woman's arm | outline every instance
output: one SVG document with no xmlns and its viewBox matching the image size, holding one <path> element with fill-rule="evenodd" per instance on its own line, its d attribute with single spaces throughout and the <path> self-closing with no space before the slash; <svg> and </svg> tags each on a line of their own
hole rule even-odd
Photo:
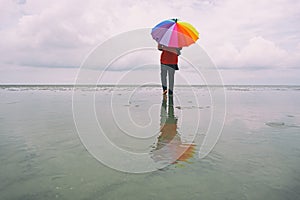
<svg viewBox="0 0 300 200">
<path fill-rule="evenodd" d="M 182 48 L 177 48 L 164 46 L 160 44 L 158 44 L 158 50 L 163 51 L 168 51 L 176 54 L 179 55 L 181 54 L 180 51 Z"/>
<path fill-rule="evenodd" d="M 177 54 L 178 56 L 182 53 L 180 52 L 182 48 L 167 47 L 163 47 L 163 51 L 164 50 Z"/>
</svg>

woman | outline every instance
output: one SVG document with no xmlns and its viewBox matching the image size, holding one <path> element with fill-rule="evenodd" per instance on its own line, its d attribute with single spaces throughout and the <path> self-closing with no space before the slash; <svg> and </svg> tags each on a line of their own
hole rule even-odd
<svg viewBox="0 0 300 200">
<path fill-rule="evenodd" d="M 174 82 L 174 78 L 175 70 L 178 70 L 178 57 L 180 54 L 180 52 L 181 48 L 179 48 L 167 47 L 160 44 L 158 44 L 158 50 L 162 51 L 160 60 L 161 64 L 161 79 L 163 91 L 164 96 L 168 91 L 169 93 L 169 95 L 173 95 Z M 167 90 L 167 75 L 168 73 L 169 85 L 169 89 Z"/>
</svg>

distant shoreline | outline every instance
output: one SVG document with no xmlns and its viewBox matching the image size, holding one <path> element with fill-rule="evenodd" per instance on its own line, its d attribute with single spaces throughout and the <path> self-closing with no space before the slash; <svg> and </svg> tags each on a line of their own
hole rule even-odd
<svg viewBox="0 0 300 200">
<path fill-rule="evenodd" d="M 162 86 L 158 84 L 146 85 L 118 85 L 108 84 L 94 85 L 88 84 L 84 85 L 66 84 L 0 84 L 1 89 L 2 88 L 17 87 L 160 87 Z M 247 85 L 239 84 L 241 85 L 236 84 L 238 85 L 176 85 L 176 87 L 226 87 L 224 88 L 231 87 L 284 87 L 300 87 L 300 85 Z"/>
</svg>

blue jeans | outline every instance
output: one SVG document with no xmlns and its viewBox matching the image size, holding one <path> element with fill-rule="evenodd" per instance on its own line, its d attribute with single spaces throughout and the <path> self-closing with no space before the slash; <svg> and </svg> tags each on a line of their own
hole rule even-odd
<svg viewBox="0 0 300 200">
<path fill-rule="evenodd" d="M 167 75 L 168 73 L 169 87 L 169 94 L 173 94 L 174 83 L 174 79 L 175 69 L 172 69 L 174 68 L 168 66 L 168 65 L 161 64 L 161 81 L 163 90 L 166 90 L 167 88 Z"/>
</svg>

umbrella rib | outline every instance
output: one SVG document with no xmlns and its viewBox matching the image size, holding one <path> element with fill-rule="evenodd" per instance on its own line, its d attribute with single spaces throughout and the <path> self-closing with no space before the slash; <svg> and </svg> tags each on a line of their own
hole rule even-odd
<svg viewBox="0 0 300 200">
<path fill-rule="evenodd" d="M 172 33 L 172 29 L 173 30 L 175 25 L 177 24 L 175 23 L 168 29 L 167 30 L 163 36 L 160 41 L 161 43 L 162 44 L 168 46 L 169 46 L 170 41 Z"/>
<path fill-rule="evenodd" d="M 191 38 L 195 41 L 198 39 L 198 35 L 195 35 L 198 34 L 197 30 L 195 34 L 192 29 L 190 29 L 191 25 L 190 26 L 186 26 L 182 25 L 181 28 L 185 30 Z M 183 23 L 181 24 L 185 24 L 185 25 L 189 23 Z"/>
<path fill-rule="evenodd" d="M 157 25 L 152 29 L 151 34 L 154 40 L 155 40 L 160 44 L 170 47 L 184 47 L 194 43 L 199 38 L 199 34 L 197 30 L 190 24 L 186 22 L 170 20 L 165 20 Z"/>
<path fill-rule="evenodd" d="M 174 27 L 171 28 L 173 29 L 169 28 L 172 30 L 170 30 L 172 33 L 170 38 L 169 45 L 172 47 L 178 47 L 179 42 L 178 31 L 178 24 L 175 23 Z"/>
<path fill-rule="evenodd" d="M 194 41 L 192 37 L 188 31 L 181 26 L 179 26 L 179 28 L 181 32 L 182 33 L 180 33 L 182 37 L 181 38 L 185 40 L 185 43 L 182 44 L 186 44 L 183 46 L 187 46 L 193 43 L 194 43 Z"/>
</svg>

